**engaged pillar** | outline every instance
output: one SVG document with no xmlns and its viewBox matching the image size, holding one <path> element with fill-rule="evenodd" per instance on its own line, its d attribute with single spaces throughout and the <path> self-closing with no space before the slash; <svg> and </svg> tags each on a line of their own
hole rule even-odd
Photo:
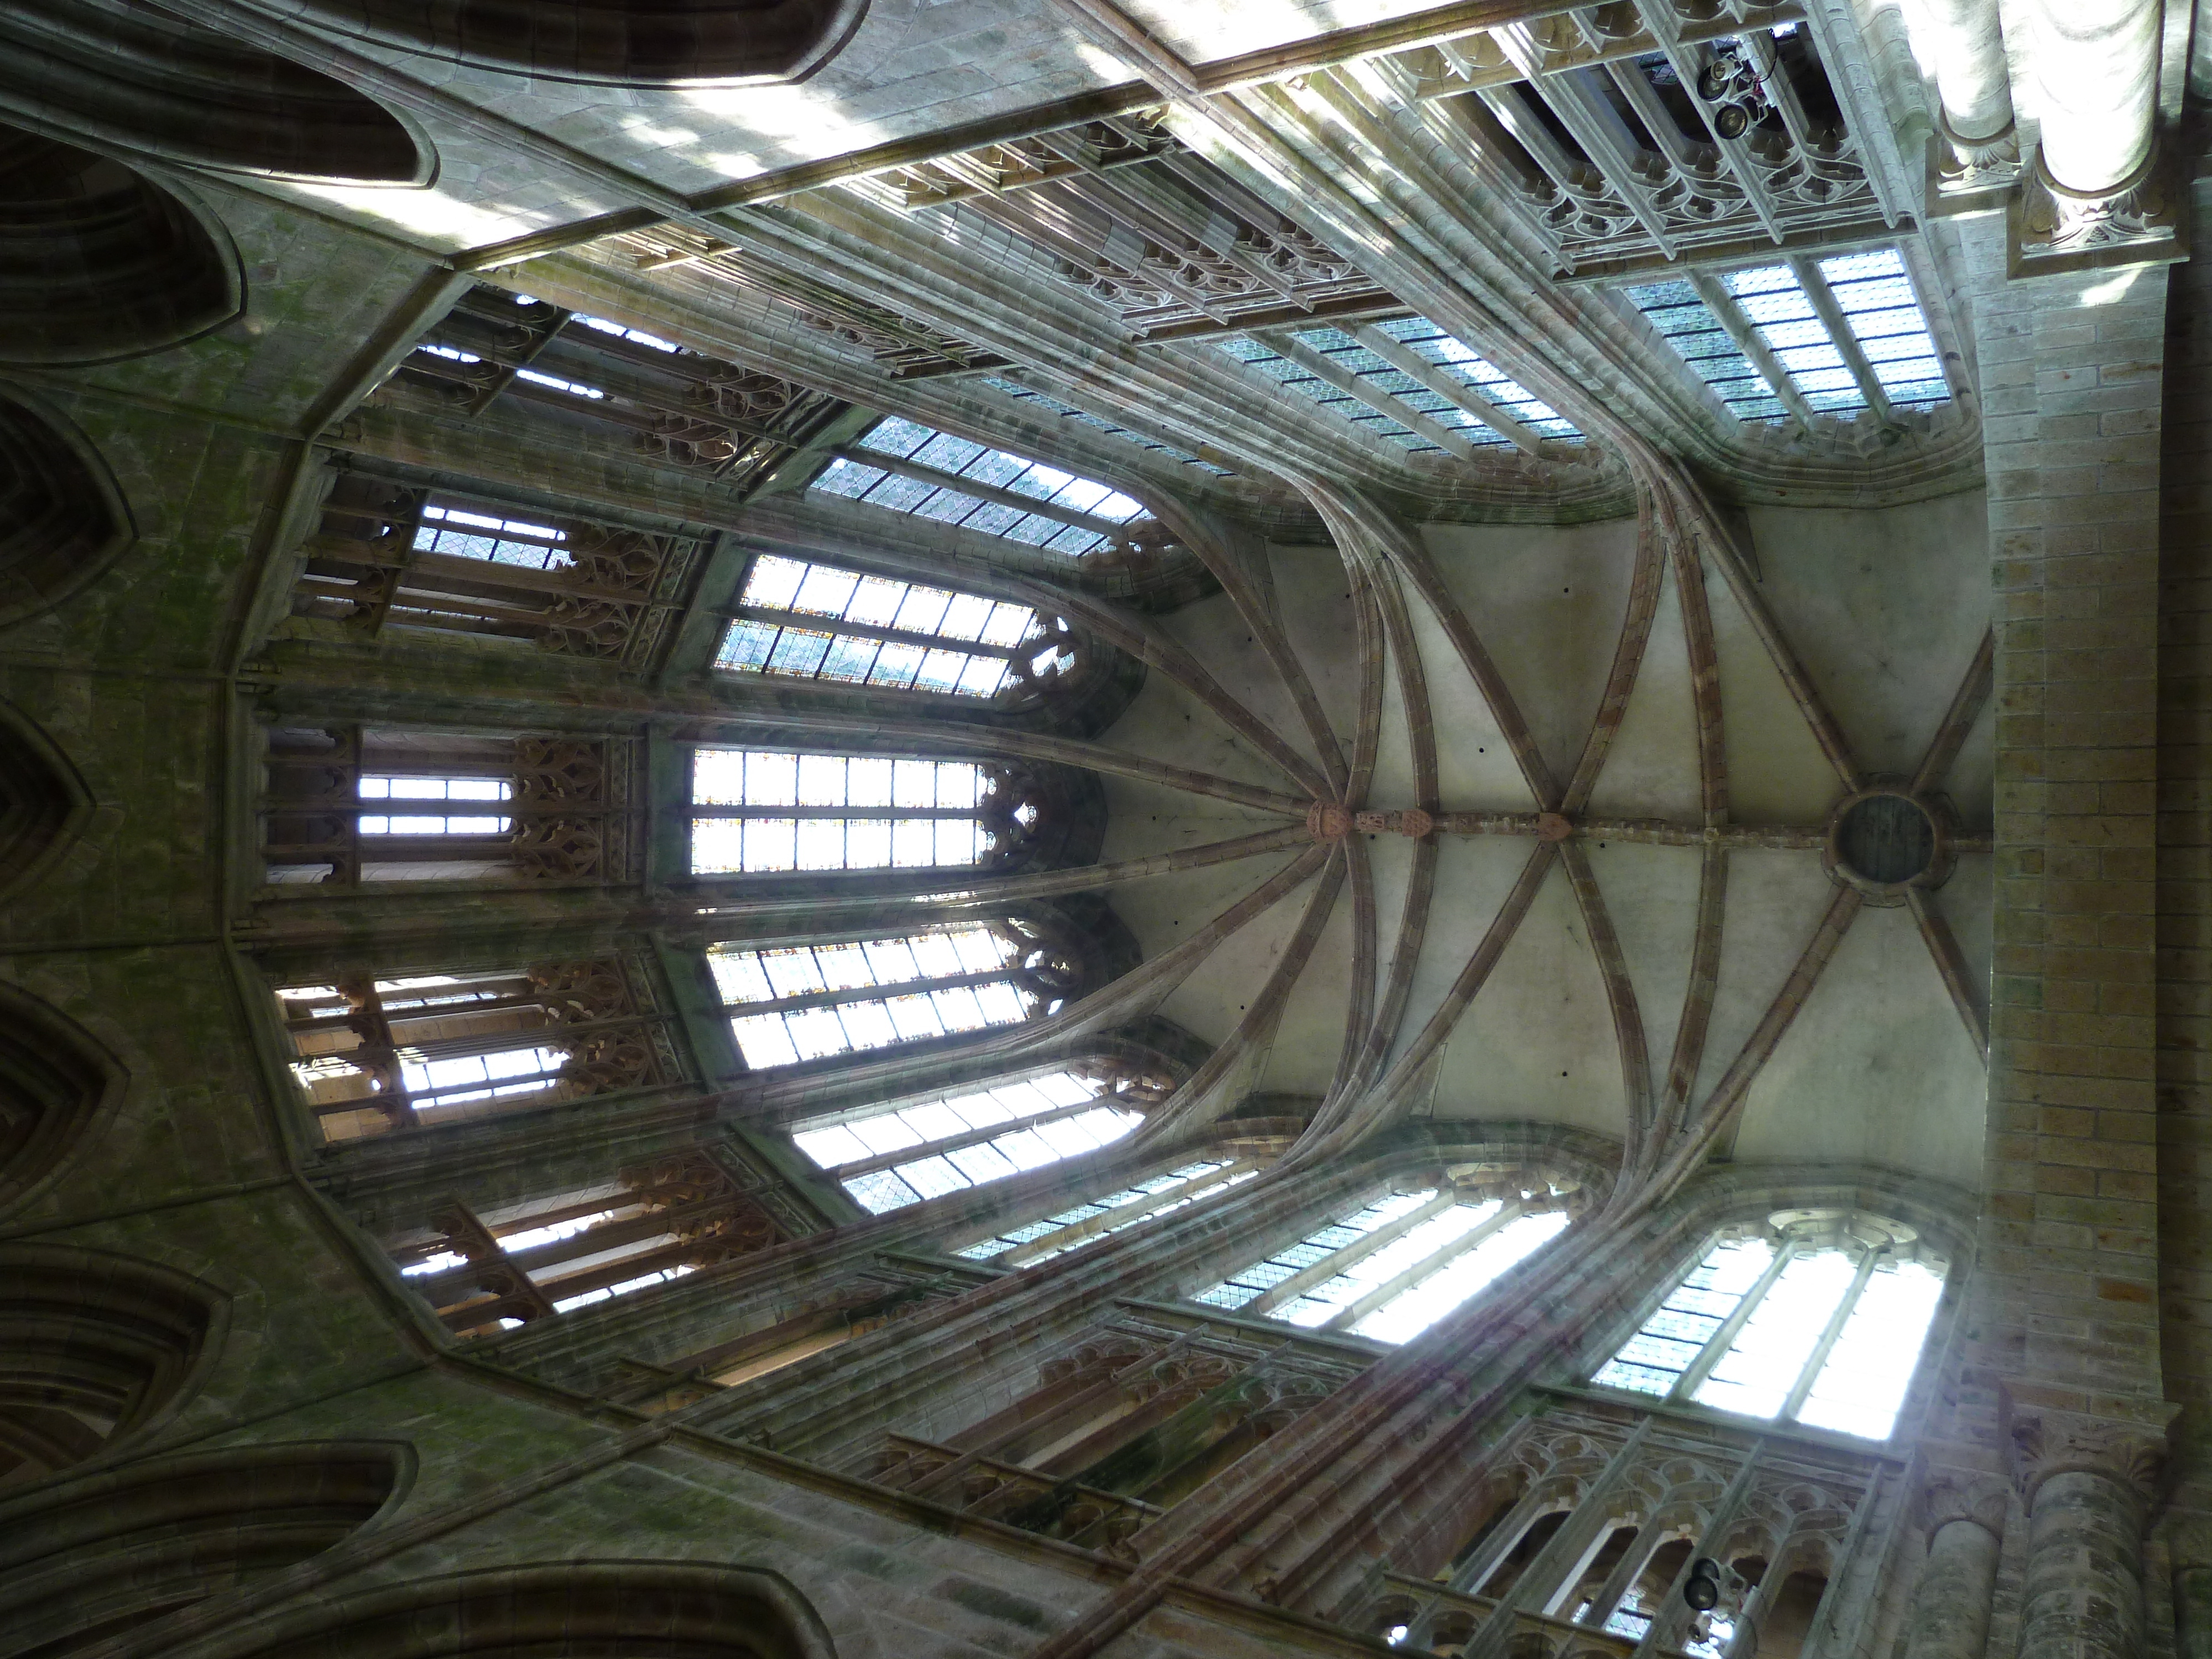
<svg viewBox="0 0 2212 1659">
<path fill-rule="evenodd" d="M 2005 1490 L 1994 1478 L 1941 1472 L 1930 1477 L 1926 1491 L 1929 1546 L 1915 1587 L 1906 1631 L 1905 1659 L 1981 1659 L 1986 1642 L 2006 1507 Z"/>
</svg>

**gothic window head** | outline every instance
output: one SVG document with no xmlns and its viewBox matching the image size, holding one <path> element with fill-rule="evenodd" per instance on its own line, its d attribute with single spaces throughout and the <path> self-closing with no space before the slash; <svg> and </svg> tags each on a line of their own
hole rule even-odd
<svg viewBox="0 0 2212 1659">
<path fill-rule="evenodd" d="M 1073 671 L 1081 647 L 1066 623 L 1021 604 L 763 553 L 753 561 L 714 662 L 724 672 L 1002 702 L 1024 701 Z"/>
<path fill-rule="evenodd" d="M 804 1121 L 793 1127 L 793 1139 L 801 1152 L 818 1167 L 831 1172 L 861 1206 L 876 1214 L 1043 1167 L 1112 1145 L 1131 1133 L 1172 1085 L 1115 1060 L 1098 1060 L 999 1079 L 919 1101 L 887 1103 Z"/>
<path fill-rule="evenodd" d="M 987 921 L 951 923 L 906 934 L 766 946 L 716 945 L 707 957 L 746 1066 L 758 1071 L 916 1042 L 1009 1027 L 1059 1011 L 1065 999 L 1080 988 L 1085 975 L 1076 954 L 1047 929 L 1018 917 L 1000 917 Z"/>
<path fill-rule="evenodd" d="M 838 449 L 810 487 L 815 491 L 972 530 L 1073 557 L 1113 549 L 1131 549 L 1161 532 L 1143 503 L 1107 484 L 894 416 L 881 420 L 854 445 Z"/>
<path fill-rule="evenodd" d="M 1907 1393 L 1944 1288 L 1948 1263 L 1908 1224 L 1858 1212 L 1794 1210 L 1776 1214 L 1765 1225 L 1723 1236 L 1591 1379 L 1595 1384 L 1748 1417 L 1791 1422 L 1876 1440 L 1887 1439 Z"/>
<path fill-rule="evenodd" d="M 681 1075 L 651 981 L 639 963 L 612 958 L 377 977 L 341 974 L 330 982 L 284 985 L 275 991 L 293 1055 L 291 1067 L 325 1141 L 384 1134 L 672 1080 Z"/>
<path fill-rule="evenodd" d="M 1267 1161 L 1251 1157 L 1225 1155 L 1200 1159 L 1056 1211 L 1042 1218 L 1014 1224 L 957 1250 L 961 1255 L 1010 1267 L 1028 1267 L 1061 1255 L 1096 1238 L 1109 1236 L 1203 1200 L 1255 1177 Z"/>
<path fill-rule="evenodd" d="M 1029 768 L 979 763 L 702 747 L 694 752 L 690 868 L 694 875 L 878 869 L 1005 868 L 1023 863 L 1052 812 L 1052 799 Z"/>
<path fill-rule="evenodd" d="M 1526 1188 L 1509 1183 L 1494 1191 L 1474 1192 L 1447 1183 L 1391 1192 L 1348 1212 L 1330 1224 L 1238 1271 L 1195 1296 L 1201 1304 L 1307 1328 L 1348 1334 L 1393 1344 L 1407 1341 L 1471 1300 L 1503 1273 L 1558 1236 L 1571 1220 L 1569 1193 L 1534 1176 Z"/>
</svg>

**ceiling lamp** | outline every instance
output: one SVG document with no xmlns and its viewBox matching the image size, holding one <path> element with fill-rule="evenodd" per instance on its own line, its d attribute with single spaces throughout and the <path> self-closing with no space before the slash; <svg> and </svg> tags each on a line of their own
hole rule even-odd
<svg viewBox="0 0 2212 1659">
<path fill-rule="evenodd" d="M 1742 138 L 1754 123 L 1769 112 L 1771 108 L 1760 73 L 1737 46 L 1721 50 L 1698 73 L 1696 84 L 1699 96 L 1714 107 L 1711 118 L 1714 130 L 1723 140 L 1732 141 Z"/>
</svg>

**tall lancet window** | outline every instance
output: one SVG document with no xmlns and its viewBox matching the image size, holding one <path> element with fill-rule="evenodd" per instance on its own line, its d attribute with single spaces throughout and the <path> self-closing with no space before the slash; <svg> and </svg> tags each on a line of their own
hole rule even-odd
<svg viewBox="0 0 2212 1659">
<path fill-rule="evenodd" d="M 1389 1194 L 1200 1292 L 1195 1299 L 1208 1305 L 1325 1332 L 1343 1332 L 1393 1344 L 1407 1341 L 1468 1302 L 1503 1273 L 1558 1236 L 1571 1218 L 1559 1194 L 1546 1185 L 1523 1191 L 1477 1195 L 1448 1185 Z"/>
<path fill-rule="evenodd" d="M 1074 668 L 1078 647 L 1064 622 L 1042 617 L 1028 605 L 826 565 L 763 554 L 753 561 L 715 661 L 724 672 L 999 701 L 1017 699 Z"/>
<path fill-rule="evenodd" d="M 1066 1207 L 1038 1219 L 1017 1224 L 957 1250 L 957 1255 L 1012 1267 L 1030 1266 L 1055 1257 L 1097 1238 L 1109 1236 L 1206 1199 L 1255 1176 L 1266 1161 L 1256 1158 L 1221 1156 L 1195 1161 Z"/>
<path fill-rule="evenodd" d="M 891 416 L 880 422 L 853 447 L 839 450 L 811 486 L 814 489 L 1074 556 L 1116 545 L 1133 546 L 1152 526 L 1144 504 L 1103 483 Z"/>
<path fill-rule="evenodd" d="M 874 1213 L 884 1213 L 916 1202 L 1045 1166 L 1110 1145 L 1133 1131 L 1171 1085 L 1116 1061 L 1097 1060 L 1008 1079 L 918 1102 L 879 1105 L 805 1121 L 793 1128 L 793 1142 L 817 1166 L 833 1172 L 855 1200 Z"/>
<path fill-rule="evenodd" d="M 1015 1024 L 1056 1010 L 1079 971 L 1043 940 L 1028 935 L 1012 921 L 950 925 L 905 935 L 757 948 L 726 945 L 711 947 L 708 960 L 745 1063 L 756 1070 Z"/>
<path fill-rule="evenodd" d="M 1768 1230 L 1717 1242 L 1592 1379 L 1595 1384 L 1674 1401 L 1687 1401 L 1744 1416 L 1798 1423 L 1878 1440 L 1888 1437 L 1911 1382 L 1943 1290 L 1947 1264 L 1908 1225 L 1860 1214 L 1795 1212 L 1778 1215 Z"/>
<path fill-rule="evenodd" d="M 1017 769 L 966 762 L 798 753 L 781 750 L 701 748 L 694 756 L 690 868 L 700 875 L 894 868 L 1000 867 L 1016 860 L 1041 821 L 1042 804 L 1028 777 Z"/>
</svg>

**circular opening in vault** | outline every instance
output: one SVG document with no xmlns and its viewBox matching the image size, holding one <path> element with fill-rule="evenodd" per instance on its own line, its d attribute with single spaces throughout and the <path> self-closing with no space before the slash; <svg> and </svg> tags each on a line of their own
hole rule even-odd
<svg viewBox="0 0 2212 1659">
<path fill-rule="evenodd" d="M 1838 859 L 1867 882 L 1885 885 L 1899 885 L 1923 872 L 1932 863 L 1936 850 L 1935 828 L 1927 813 L 1908 796 L 1876 793 L 1855 804 L 1844 813 L 1838 827 L 1836 845 Z"/>
</svg>

